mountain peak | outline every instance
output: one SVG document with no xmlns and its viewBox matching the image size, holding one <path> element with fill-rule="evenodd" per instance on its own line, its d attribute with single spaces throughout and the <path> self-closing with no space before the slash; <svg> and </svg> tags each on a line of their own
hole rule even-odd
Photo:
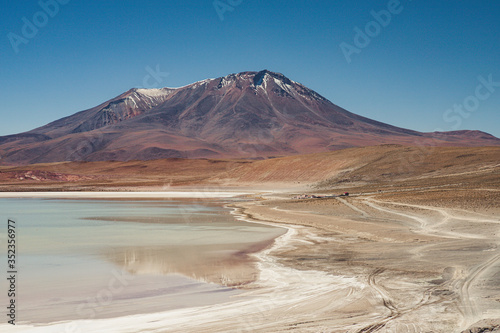
<svg viewBox="0 0 500 333">
<path fill-rule="evenodd" d="M 256 73 L 255 72 L 254 81 L 254 85 L 257 86 L 261 84 L 264 79 L 266 75 L 268 75 L 273 78 L 278 80 L 281 81 L 286 84 L 291 85 L 294 83 L 284 75 L 280 73 L 274 72 L 272 72 L 266 69 L 263 70 Z"/>
<path fill-rule="evenodd" d="M 266 69 L 257 72 L 253 71 L 247 71 L 238 73 L 234 73 L 215 79 L 211 80 L 219 80 L 221 85 L 224 85 L 224 83 L 233 82 L 237 80 L 248 80 L 253 81 L 253 85 L 257 86 L 261 85 L 265 77 L 268 76 L 278 80 L 282 81 L 287 84 L 292 85 L 293 81 L 292 81 L 282 74 L 281 73 L 273 72 Z"/>
<path fill-rule="evenodd" d="M 268 72 L 266 69 L 255 74 L 253 81 L 255 86 L 257 86 L 261 85 L 266 74 L 268 74 Z"/>
<path fill-rule="evenodd" d="M 350 147 L 387 143 L 404 144 L 460 145 L 464 146 L 485 145 L 500 145 L 500 139 L 478 132 L 422 133 L 392 126 L 354 114 L 335 105 L 314 91 L 299 83 L 291 80 L 282 74 L 266 70 L 237 73 L 218 78 L 202 80 L 179 88 L 133 89 L 95 107 L 58 120 L 29 132 L 0 138 L 0 154 L 4 162 L 21 164 L 77 160 L 95 161 L 110 160 L 152 159 L 173 157 L 196 158 L 220 158 L 239 157 L 256 158 L 328 151 Z"/>
</svg>

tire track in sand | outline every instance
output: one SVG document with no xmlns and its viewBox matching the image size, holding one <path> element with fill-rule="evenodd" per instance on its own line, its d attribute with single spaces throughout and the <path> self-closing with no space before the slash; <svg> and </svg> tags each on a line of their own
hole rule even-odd
<svg viewBox="0 0 500 333">
<path fill-rule="evenodd" d="M 458 293 L 460 296 L 462 304 L 461 310 L 463 314 L 464 318 L 463 328 L 465 329 L 476 322 L 482 319 L 480 316 L 480 312 L 474 299 L 471 297 L 470 292 L 472 287 L 487 270 L 499 262 L 500 258 L 500 254 L 497 254 L 485 262 L 473 268 L 469 273 L 464 280 L 458 280 L 451 285 L 456 288 Z"/>
<path fill-rule="evenodd" d="M 338 197 L 336 197 L 336 199 L 353 210 L 361 214 L 363 218 L 368 218 L 371 216 L 363 210 L 350 203 L 345 200 Z"/>
<path fill-rule="evenodd" d="M 435 289 L 439 287 L 439 286 L 429 288 L 424 291 L 421 299 L 417 304 L 404 307 L 398 307 L 383 286 L 377 281 L 377 277 L 384 273 L 386 269 L 378 268 L 371 273 L 368 277 L 368 285 L 381 297 L 384 307 L 390 311 L 390 314 L 384 318 L 372 324 L 361 329 L 356 333 L 369 333 L 376 332 L 383 328 L 396 319 L 401 317 L 406 314 L 414 311 L 430 303 L 431 295 Z M 415 329 L 417 333 L 416 324 L 410 323 Z M 403 325 L 408 326 L 408 323 Z"/>
<path fill-rule="evenodd" d="M 461 326 L 463 330 L 476 322 L 482 319 L 481 314 L 475 301 L 471 295 L 471 288 L 486 272 L 500 261 L 500 254 L 495 254 L 487 260 L 471 269 L 464 279 L 459 277 L 449 285 L 456 291 L 460 298 L 461 305 L 459 308 L 463 316 L 463 322 Z M 420 223 L 420 227 L 429 232 L 428 225 L 424 219 L 419 217 L 414 216 L 378 206 L 372 203 L 375 202 L 382 204 L 390 204 L 398 206 L 416 208 L 438 212 L 442 215 L 445 222 L 450 219 L 462 220 L 486 223 L 500 223 L 498 220 L 484 219 L 476 217 L 463 217 L 453 216 L 448 209 L 433 207 L 375 200 L 371 198 L 362 200 L 370 206 L 381 211 L 390 213 L 410 218 Z M 386 325 L 389 321 L 396 318 L 403 313 L 395 309 L 398 315 L 394 315 L 393 303 L 388 301 L 381 288 L 377 284 L 374 277 L 384 271 L 376 270 L 369 278 L 369 285 L 381 295 L 384 301 L 384 305 L 391 311 L 391 315 L 379 322 L 371 325 L 357 332 L 362 333 L 375 332 Z M 466 239 L 477 238 L 481 238 L 453 232 L 453 236 Z M 443 235 L 450 236 L 451 232 L 442 232 Z M 419 307 L 424 304 L 421 301 Z"/>
</svg>

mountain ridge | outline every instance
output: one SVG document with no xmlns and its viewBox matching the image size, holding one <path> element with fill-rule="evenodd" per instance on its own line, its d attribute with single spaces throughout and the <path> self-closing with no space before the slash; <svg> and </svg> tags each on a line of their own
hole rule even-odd
<svg viewBox="0 0 500 333">
<path fill-rule="evenodd" d="M 352 113 L 336 105 L 316 92 L 280 73 L 265 70 L 258 72 L 251 71 L 231 74 L 223 77 L 202 80 L 179 88 L 144 89 L 133 88 L 93 108 L 78 112 L 27 132 L 8 136 L 0 137 L 0 154 L 2 163 L 19 164 L 70 161 L 91 161 L 172 158 L 264 158 L 334 150 L 351 147 L 382 144 L 461 146 L 500 145 L 500 139 L 481 131 L 464 131 L 424 133 L 387 124 Z"/>
</svg>

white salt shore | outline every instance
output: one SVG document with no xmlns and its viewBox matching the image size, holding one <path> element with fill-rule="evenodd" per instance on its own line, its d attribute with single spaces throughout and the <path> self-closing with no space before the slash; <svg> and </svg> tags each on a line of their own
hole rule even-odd
<svg viewBox="0 0 500 333">
<path fill-rule="evenodd" d="M 72 333 L 95 332 L 226 332 L 239 332 L 266 331 L 266 327 L 269 322 L 267 316 L 273 313 L 277 320 L 281 318 L 285 321 L 296 312 L 311 311 L 310 304 L 312 298 L 319 308 L 331 309 L 333 299 L 339 301 L 335 307 L 354 301 L 360 297 L 365 286 L 354 278 L 337 277 L 315 271 L 299 271 L 279 264 L 268 254 L 275 249 L 286 245 L 291 238 L 295 237 L 296 232 L 290 227 L 288 232 L 277 239 L 274 246 L 256 255 L 260 260 L 259 267 L 261 271 L 260 278 L 251 290 L 235 297 L 233 301 L 209 306 L 187 308 L 151 314 L 144 314 L 97 320 L 83 320 L 58 322 L 35 326 L 21 323 L 14 327 L 7 325 L 0 325 L 0 332 L 57 332 Z"/>
</svg>

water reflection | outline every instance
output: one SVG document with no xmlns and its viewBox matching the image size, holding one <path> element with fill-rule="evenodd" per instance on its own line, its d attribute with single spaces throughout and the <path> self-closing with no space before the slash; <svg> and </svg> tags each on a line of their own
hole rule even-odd
<svg viewBox="0 0 500 333">
<path fill-rule="evenodd" d="M 160 275 L 179 274 L 200 281 L 219 284 L 230 287 L 242 286 L 256 280 L 258 276 L 258 270 L 255 264 L 255 260 L 250 254 L 271 244 L 273 240 L 269 240 L 255 244 L 194 245 L 184 246 L 168 246 L 126 247 L 109 249 L 104 254 L 105 259 L 126 270 L 132 274 L 141 274 Z"/>
</svg>

